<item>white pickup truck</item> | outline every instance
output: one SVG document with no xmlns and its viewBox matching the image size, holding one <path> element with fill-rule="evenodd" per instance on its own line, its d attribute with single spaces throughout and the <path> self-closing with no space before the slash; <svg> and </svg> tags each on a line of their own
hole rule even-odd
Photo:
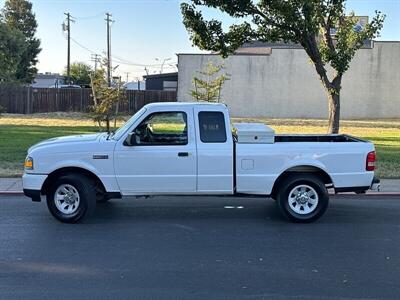
<svg viewBox="0 0 400 300">
<path fill-rule="evenodd" d="M 53 216 L 62 222 L 75 223 L 90 215 L 97 203 L 124 196 L 179 195 L 222 195 L 270 197 L 275 200 L 282 214 L 290 220 L 296 222 L 311 222 L 320 218 L 327 209 L 329 200 L 328 187 L 338 192 L 352 192 L 362 193 L 371 188 L 378 188 L 379 180 L 374 179 L 375 155 L 373 144 L 347 135 L 277 135 L 264 124 L 234 124 L 232 131 L 227 107 L 222 104 L 190 103 L 154 103 L 144 107 L 114 133 L 103 133 L 53 138 L 32 146 L 28 151 L 23 179 L 24 194 L 34 201 L 41 201 L 41 195 L 46 195 L 48 208 Z"/>
</svg>

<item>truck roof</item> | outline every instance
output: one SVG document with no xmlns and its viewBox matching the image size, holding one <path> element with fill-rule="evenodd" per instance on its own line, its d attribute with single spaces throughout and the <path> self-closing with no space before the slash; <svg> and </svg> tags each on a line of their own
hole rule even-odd
<svg viewBox="0 0 400 300">
<path fill-rule="evenodd" d="M 198 106 L 209 107 L 211 106 L 216 107 L 220 107 L 225 109 L 227 108 L 225 104 L 221 103 L 200 102 L 199 102 L 156 102 L 145 105 L 148 107 L 150 107 L 157 106 L 155 107 L 166 106 Z"/>
</svg>

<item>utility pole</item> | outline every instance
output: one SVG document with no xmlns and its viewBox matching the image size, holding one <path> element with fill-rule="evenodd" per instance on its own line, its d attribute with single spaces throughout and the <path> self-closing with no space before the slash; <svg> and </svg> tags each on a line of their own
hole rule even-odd
<svg viewBox="0 0 400 300">
<path fill-rule="evenodd" d="M 71 83 L 70 78 L 70 27 L 71 29 L 70 24 L 72 22 L 74 22 L 70 13 L 64 13 L 66 16 L 66 26 L 64 22 L 63 27 L 64 31 L 67 31 L 67 71 L 67 83 L 69 84 Z"/>
<path fill-rule="evenodd" d="M 110 23 L 114 21 L 110 18 L 113 16 L 109 13 L 106 13 L 106 19 L 105 19 L 107 23 L 107 74 L 108 86 L 111 87 L 111 75 L 112 77 L 111 70 L 112 65 L 111 62 L 111 28 Z"/>
<path fill-rule="evenodd" d="M 92 54 L 91 57 L 91 59 L 94 63 L 94 70 L 96 74 L 97 69 L 97 65 L 100 60 L 100 57 L 102 57 L 98 54 Z"/>
<path fill-rule="evenodd" d="M 130 81 L 129 80 L 129 76 L 130 72 L 125 72 L 126 76 L 126 82 Z"/>
</svg>

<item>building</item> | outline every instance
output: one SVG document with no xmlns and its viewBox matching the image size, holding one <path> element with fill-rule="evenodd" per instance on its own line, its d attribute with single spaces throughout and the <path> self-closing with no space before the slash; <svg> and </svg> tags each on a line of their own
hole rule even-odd
<svg viewBox="0 0 400 300">
<path fill-rule="evenodd" d="M 148 75 L 144 76 L 144 77 L 146 84 L 146 90 L 156 90 L 173 91 L 177 91 L 178 81 L 178 72 L 173 72 L 175 73 L 167 73 Z"/>
<path fill-rule="evenodd" d="M 193 101 L 189 91 L 193 89 L 192 80 L 197 71 L 204 69 L 209 61 L 219 64 L 224 63 L 224 71 L 230 75 L 230 80 L 226 82 L 222 90 L 222 100 L 229 106 L 233 116 L 240 117 L 297 118 L 328 118 L 328 106 L 326 94 L 313 65 L 302 47 L 294 44 L 270 44 L 257 43 L 245 45 L 233 55 L 223 61 L 218 54 L 178 54 L 179 75 L 178 84 L 178 101 Z M 373 41 L 365 45 L 356 54 L 351 64 L 350 68 L 344 76 L 341 94 L 341 117 L 347 119 L 368 118 L 400 118 L 400 42 L 383 42 Z"/>
<path fill-rule="evenodd" d="M 60 85 L 64 85 L 64 77 L 59 74 L 55 73 L 39 73 L 35 75 L 34 82 L 30 85 L 34 88 L 44 88 L 57 87 Z"/>
<path fill-rule="evenodd" d="M 127 89 L 128 90 L 146 90 L 146 82 L 144 81 L 131 81 L 123 84 L 123 87 Z"/>
</svg>

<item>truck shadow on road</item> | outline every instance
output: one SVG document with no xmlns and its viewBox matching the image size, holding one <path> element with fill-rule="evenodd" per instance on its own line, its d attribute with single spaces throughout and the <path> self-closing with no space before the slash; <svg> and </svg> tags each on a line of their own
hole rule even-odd
<svg viewBox="0 0 400 300">
<path fill-rule="evenodd" d="M 284 223 L 286 222 L 280 215 L 273 200 L 269 199 L 253 199 L 239 200 L 230 198 L 204 197 L 200 199 L 187 197 L 179 197 L 175 198 L 165 197 L 156 197 L 149 199 L 133 199 L 111 200 L 110 202 L 97 205 L 95 213 L 87 222 L 91 223 L 96 222 L 127 222 L 138 221 L 142 222 L 160 220 L 168 221 L 187 220 L 228 220 L 230 219 L 243 220 L 253 219 L 258 220 L 271 220 Z"/>
<path fill-rule="evenodd" d="M 93 223 L 150 222 L 159 220 L 168 221 L 201 220 L 232 220 L 248 222 L 250 220 L 267 223 L 284 224 L 289 224 L 280 214 L 273 199 L 249 198 L 199 197 L 156 197 L 148 199 L 135 199 L 130 198 L 115 200 L 98 205 L 94 214 L 86 223 Z M 357 222 L 358 224 L 371 223 L 378 224 L 397 221 L 400 214 L 400 199 L 392 197 L 383 199 L 379 198 L 347 197 L 332 197 L 327 213 L 318 223 L 325 224 L 340 223 L 344 224 Z"/>
</svg>

